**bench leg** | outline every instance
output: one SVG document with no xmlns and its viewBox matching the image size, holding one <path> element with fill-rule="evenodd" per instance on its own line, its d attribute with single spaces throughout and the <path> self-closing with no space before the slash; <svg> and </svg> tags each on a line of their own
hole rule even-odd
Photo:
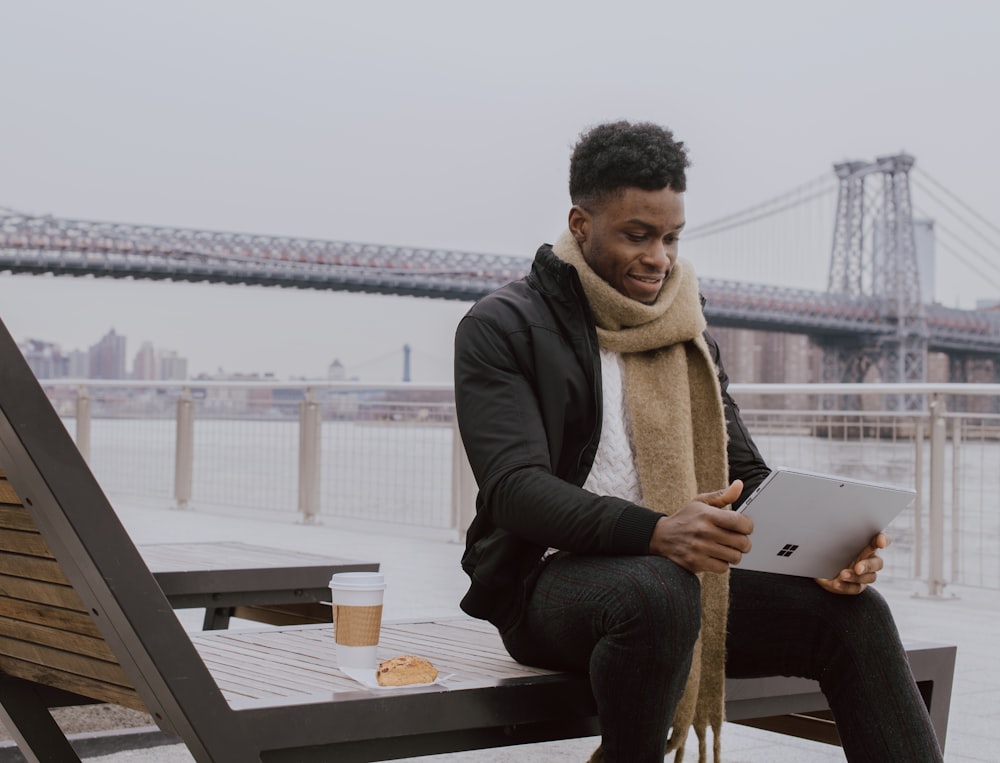
<svg viewBox="0 0 1000 763">
<path fill-rule="evenodd" d="M 933 645 L 913 647 L 906 652 L 914 675 L 920 677 L 916 681 L 917 687 L 926 706 L 940 746 L 943 752 L 945 745 L 953 682 L 956 647 Z M 758 728 L 839 746 L 841 742 L 832 715 L 828 709 L 806 712 L 802 711 L 781 715 L 770 715 L 748 718 L 741 718 L 732 722 L 741 725 Z"/>
<path fill-rule="evenodd" d="M 941 749 L 945 750 L 946 736 L 953 689 L 954 673 L 957 650 L 955 646 L 924 649 L 917 649 L 907 652 L 915 675 L 919 676 L 917 686 L 927 706 Z"/>
<path fill-rule="evenodd" d="M 203 623 L 203 630 L 228 629 L 232 611 L 232 607 L 207 607 L 205 611 L 205 615 Z"/>
<path fill-rule="evenodd" d="M 53 718 L 47 706 L 40 698 L 35 687 L 30 683 L 10 676 L 0 675 L 0 717 L 26 759 L 30 763 L 80 763 L 80 759 Z"/>
</svg>

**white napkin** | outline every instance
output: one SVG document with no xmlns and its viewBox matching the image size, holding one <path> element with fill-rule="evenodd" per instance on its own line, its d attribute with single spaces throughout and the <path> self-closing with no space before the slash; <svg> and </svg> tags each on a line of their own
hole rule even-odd
<svg viewBox="0 0 1000 763">
<path fill-rule="evenodd" d="M 454 674 L 444 675 L 439 674 L 434 681 L 400 686 L 383 686 L 378 684 L 375 670 L 371 668 L 363 668 L 341 667 L 340 669 L 345 675 L 369 689 L 378 690 L 405 690 L 423 688 L 443 683 L 454 676 Z"/>
</svg>

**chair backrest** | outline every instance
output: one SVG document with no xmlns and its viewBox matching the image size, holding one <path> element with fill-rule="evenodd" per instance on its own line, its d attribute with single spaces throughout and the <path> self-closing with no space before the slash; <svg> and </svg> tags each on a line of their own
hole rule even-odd
<svg viewBox="0 0 1000 763">
<path fill-rule="evenodd" d="M 6 525 L 2 536 L 11 543 L 1 546 L 3 585 L 9 585 L 2 600 L 5 611 L 0 637 L 1 669 L 19 677 L 64 688 L 98 699 L 146 708 L 163 728 L 182 737 L 197 760 L 248 761 L 257 759 L 232 712 L 173 611 L 6 328 L 0 320 L 0 465 Z M 55 627 L 53 607 L 66 610 L 58 616 L 68 625 Z"/>
<path fill-rule="evenodd" d="M 5 674 L 75 692 L 84 696 L 141 710 L 145 707 L 84 605 L 63 572 L 42 535 L 4 473 L 0 469 L 0 670 Z"/>
</svg>

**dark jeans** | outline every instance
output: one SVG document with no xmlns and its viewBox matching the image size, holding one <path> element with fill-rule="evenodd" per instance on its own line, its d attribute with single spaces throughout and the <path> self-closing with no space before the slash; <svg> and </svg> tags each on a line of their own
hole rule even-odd
<svg viewBox="0 0 1000 763">
<path fill-rule="evenodd" d="M 599 712 L 606 760 L 632 763 L 661 762 L 671 717 L 683 691 L 700 622 L 700 588 L 698 578 L 670 561 L 659 557 L 590 557 L 559 553 L 544 563 L 519 620 L 501 636 L 513 658 L 529 665 L 589 673 Z M 943 760 L 928 715 L 914 682 L 890 612 L 882 597 L 871 588 L 856 597 L 828 594 L 810 579 L 733 569 L 731 576 L 727 676 L 795 675 L 818 680 L 834 714 L 848 761 L 920 763 Z"/>
</svg>

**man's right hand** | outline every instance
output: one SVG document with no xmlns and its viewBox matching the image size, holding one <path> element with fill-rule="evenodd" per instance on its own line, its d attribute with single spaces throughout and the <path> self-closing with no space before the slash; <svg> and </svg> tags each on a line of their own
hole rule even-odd
<svg viewBox="0 0 1000 763">
<path fill-rule="evenodd" d="M 722 573 L 731 565 L 738 563 L 751 547 L 749 535 L 753 532 L 753 521 L 748 517 L 725 508 L 737 500 L 743 489 L 743 482 L 735 479 L 727 488 L 712 493 L 700 494 L 676 513 L 657 520 L 650 543 L 650 553 L 668 558 L 693 573 L 705 571 Z"/>
</svg>

